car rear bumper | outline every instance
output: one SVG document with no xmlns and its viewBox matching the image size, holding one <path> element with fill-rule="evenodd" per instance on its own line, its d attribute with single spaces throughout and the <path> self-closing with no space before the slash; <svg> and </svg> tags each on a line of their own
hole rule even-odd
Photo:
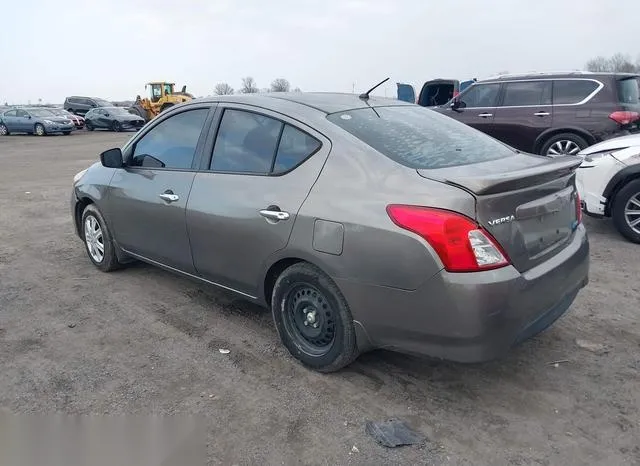
<svg viewBox="0 0 640 466">
<path fill-rule="evenodd" d="M 568 310 L 579 291 L 588 283 L 589 265 L 589 243 L 584 225 L 579 225 L 570 244 L 548 261 L 522 274 L 511 266 L 491 271 L 472 273 L 450 273 L 443 271 L 431 278 L 421 287 L 413 291 L 367 285 L 347 280 L 335 279 L 350 306 L 354 319 L 361 325 L 368 340 L 358 344 L 364 347 L 384 348 L 462 362 L 479 362 L 494 359 L 505 354 L 514 346 L 544 330 Z"/>
</svg>

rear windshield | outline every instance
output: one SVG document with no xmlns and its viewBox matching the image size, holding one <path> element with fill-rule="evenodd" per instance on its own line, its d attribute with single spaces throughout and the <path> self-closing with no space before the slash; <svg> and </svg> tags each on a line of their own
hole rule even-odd
<svg viewBox="0 0 640 466">
<path fill-rule="evenodd" d="M 618 81 L 618 91 L 619 99 L 620 103 L 640 105 L 640 77 L 632 77 L 628 78 L 622 79 Z"/>
<path fill-rule="evenodd" d="M 391 159 L 405 166 L 416 169 L 434 169 L 478 163 L 499 159 L 514 155 L 516 151 L 479 131 L 431 109 L 415 106 L 391 106 L 351 110 L 327 115 L 329 120 Z"/>
</svg>

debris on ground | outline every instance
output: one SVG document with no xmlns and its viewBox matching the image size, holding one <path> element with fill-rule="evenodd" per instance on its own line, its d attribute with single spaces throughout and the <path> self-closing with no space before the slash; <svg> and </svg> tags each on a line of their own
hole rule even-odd
<svg viewBox="0 0 640 466">
<path fill-rule="evenodd" d="M 354 445 L 352 448 L 351 452 L 354 453 L 359 453 L 359 449 Z"/>
<path fill-rule="evenodd" d="M 581 348 L 592 352 L 598 354 L 604 354 L 609 352 L 608 348 L 603 344 L 593 342 L 586 340 L 580 339 L 576 339 L 576 344 Z"/>
<path fill-rule="evenodd" d="M 230 352 L 230 350 L 221 348 L 220 347 L 219 352 L 222 354 L 229 354 Z"/>
<path fill-rule="evenodd" d="M 68 328 L 75 328 L 76 326 L 76 324 L 74 323 L 70 323 L 66 326 L 68 326 Z"/>
<path fill-rule="evenodd" d="M 381 422 L 366 421 L 365 429 L 366 433 L 373 437 L 377 442 L 386 447 L 391 448 L 406 445 L 410 445 L 422 443 L 425 439 L 422 435 L 409 428 L 403 421 L 395 420 L 390 420 Z"/>
</svg>

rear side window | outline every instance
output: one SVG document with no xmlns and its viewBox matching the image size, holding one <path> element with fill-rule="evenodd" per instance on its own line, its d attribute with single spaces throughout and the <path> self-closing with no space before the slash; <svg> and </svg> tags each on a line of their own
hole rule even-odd
<svg viewBox="0 0 640 466">
<path fill-rule="evenodd" d="M 433 110 L 416 106 L 393 106 L 387 107 L 366 108 L 331 114 L 326 118 L 389 158 L 405 166 L 416 169 L 436 169 L 484 162 L 508 157 L 515 154 L 514 150 L 479 131 Z"/>
<path fill-rule="evenodd" d="M 463 93 L 460 97 L 460 101 L 461 107 L 495 107 L 500 88 L 500 84 L 496 83 L 494 84 L 476 84 L 471 86 L 467 92 Z"/>
<path fill-rule="evenodd" d="M 552 86 L 551 81 L 540 81 L 518 82 L 509 82 L 505 84 L 505 88 L 502 106 L 525 106 L 546 105 L 551 104 L 551 90 Z"/>
<path fill-rule="evenodd" d="M 281 173 L 286 172 L 294 168 L 305 160 L 319 149 L 321 145 L 319 141 L 307 134 L 289 125 L 285 125 L 280 141 L 274 164 L 273 173 Z"/>
<path fill-rule="evenodd" d="M 640 77 L 632 77 L 619 80 L 617 84 L 619 100 L 620 103 L 629 104 L 633 104 L 637 105 L 640 104 Z"/>
<path fill-rule="evenodd" d="M 596 82 L 588 80 L 556 80 L 553 84 L 553 105 L 564 104 L 576 104 L 581 102 L 588 97 L 598 88 L 599 84 Z"/>
</svg>

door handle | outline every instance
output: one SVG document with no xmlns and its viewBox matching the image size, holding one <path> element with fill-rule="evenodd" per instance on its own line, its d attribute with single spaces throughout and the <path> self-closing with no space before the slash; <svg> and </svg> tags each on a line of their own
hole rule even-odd
<svg viewBox="0 0 640 466">
<path fill-rule="evenodd" d="M 480 117 L 487 118 L 489 117 L 491 117 L 494 115 L 490 113 L 482 113 L 477 115 Z"/>
<path fill-rule="evenodd" d="M 274 210 L 264 209 L 259 211 L 259 214 L 263 217 L 269 220 L 276 221 L 281 221 L 288 220 L 290 216 L 288 212 L 278 210 Z"/>
<path fill-rule="evenodd" d="M 551 115 L 550 114 L 550 113 L 543 111 L 538 112 L 534 113 L 534 116 L 542 117 Z"/>
<path fill-rule="evenodd" d="M 161 194 L 160 193 L 159 197 L 168 203 L 170 203 L 175 202 L 179 200 L 179 196 L 171 192 L 166 192 Z"/>
</svg>

